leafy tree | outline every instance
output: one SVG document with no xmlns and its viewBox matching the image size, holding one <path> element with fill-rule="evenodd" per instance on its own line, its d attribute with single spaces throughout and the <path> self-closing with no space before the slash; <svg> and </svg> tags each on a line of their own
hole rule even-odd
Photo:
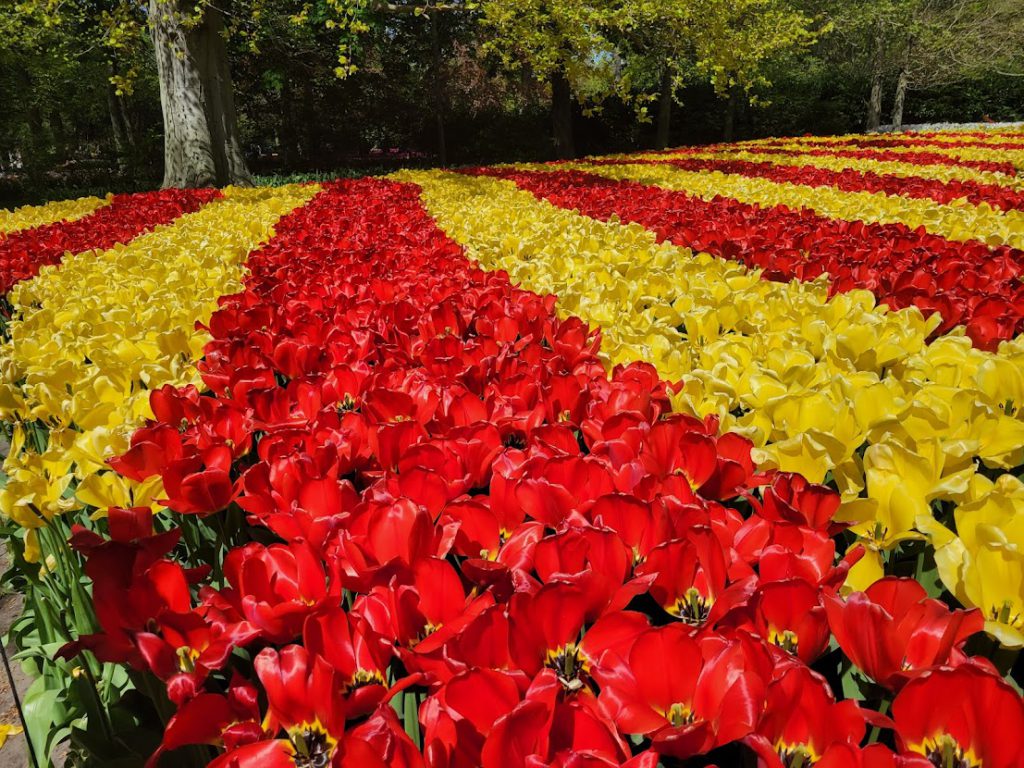
<svg viewBox="0 0 1024 768">
<path fill-rule="evenodd" d="M 13 5 L 13 11 L 27 27 L 73 29 L 93 47 L 107 51 L 112 66 L 126 54 L 147 46 L 147 30 L 155 56 L 164 124 L 164 186 L 202 186 L 216 184 L 251 182 L 239 143 L 232 80 L 227 54 L 226 7 L 206 0 L 149 0 L 145 3 L 132 0 L 24 0 Z M 132 72 L 112 69 L 110 78 L 117 94 L 131 88 Z M 251 14 L 251 7 L 240 2 L 229 5 L 233 18 Z"/>
<path fill-rule="evenodd" d="M 615 92 L 622 63 L 614 42 L 614 31 L 625 22 L 625 10 L 622 3 L 605 0 L 583 3 L 578 0 L 485 0 L 481 5 L 481 23 L 485 31 L 484 51 L 495 56 L 506 70 L 513 72 L 524 71 L 537 80 L 550 86 L 553 138 L 556 154 L 560 157 L 572 157 L 575 153 L 572 124 L 573 100 L 592 105 Z"/>
<path fill-rule="evenodd" d="M 841 34 L 852 41 L 870 73 L 870 87 L 866 123 L 868 130 L 877 129 L 881 122 L 884 84 L 895 76 L 896 82 L 892 110 L 892 123 L 897 130 L 902 124 L 907 91 L 945 87 L 995 72 L 1024 75 L 1024 24 L 1018 3 L 1013 0 L 856 0 L 836 7 L 831 13 Z"/>
</svg>

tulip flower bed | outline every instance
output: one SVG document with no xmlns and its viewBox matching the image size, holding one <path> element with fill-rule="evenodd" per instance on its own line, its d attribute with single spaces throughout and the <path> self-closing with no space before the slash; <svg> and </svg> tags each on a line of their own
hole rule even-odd
<svg viewBox="0 0 1024 768">
<path fill-rule="evenodd" d="M 398 173 L 392 177 L 254 190 L 167 192 L 14 211 L 0 218 L 0 276 L 8 290 L 0 360 L 0 406 L 11 440 L 0 501 L 14 564 L 8 579 L 26 595 L 25 615 L 11 633 L 36 681 L 25 698 L 29 736 L 42 765 L 54 743 L 69 738 L 77 755 L 98 765 L 496 768 L 734 766 L 785 768 L 1017 768 L 1024 765 L 1024 524 L 1024 315 L 1021 135 L 976 133 L 755 142 L 554 164 Z"/>
</svg>

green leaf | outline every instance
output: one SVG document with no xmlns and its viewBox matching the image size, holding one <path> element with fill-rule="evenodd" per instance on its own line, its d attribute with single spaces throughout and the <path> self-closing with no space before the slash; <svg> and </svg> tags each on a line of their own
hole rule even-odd
<svg viewBox="0 0 1024 768">
<path fill-rule="evenodd" d="M 50 765 L 50 754 L 59 737 L 67 736 L 63 729 L 57 727 L 63 720 L 65 716 L 64 708 L 58 702 L 63 690 L 59 688 L 46 688 L 46 678 L 40 678 L 32 683 L 23 700 L 23 711 L 25 721 L 38 764 L 42 766 Z"/>
</svg>

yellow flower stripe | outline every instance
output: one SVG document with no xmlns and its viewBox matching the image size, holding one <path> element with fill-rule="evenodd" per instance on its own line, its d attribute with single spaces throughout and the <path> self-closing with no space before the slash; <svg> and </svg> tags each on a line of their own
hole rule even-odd
<svg viewBox="0 0 1024 768">
<path fill-rule="evenodd" d="M 1024 150 L 1011 150 L 987 147 L 983 145 L 961 146 L 915 145 L 887 146 L 876 147 L 887 152 L 902 153 L 929 152 L 947 156 L 954 159 L 973 161 L 1004 162 L 1009 162 L 1019 169 L 1024 169 Z M 837 148 L 854 149 L 871 149 L 871 147 L 862 147 L 843 145 L 837 145 L 833 142 L 821 142 L 806 140 L 799 145 L 811 148 L 818 146 L 832 146 Z M 756 143 L 743 146 L 754 147 Z"/>
<path fill-rule="evenodd" d="M 130 435 L 151 414 L 149 392 L 164 385 L 202 384 L 194 364 L 210 336 L 194 324 L 208 321 L 220 296 L 240 290 L 244 261 L 250 251 L 270 238 L 278 219 L 310 199 L 320 188 L 296 185 L 272 189 L 226 189 L 225 197 L 136 239 L 103 252 L 86 252 L 67 257 L 59 267 L 44 266 L 37 277 L 15 286 L 10 295 L 15 315 L 9 326 L 11 339 L 0 348 L 0 417 L 23 424 L 41 420 L 49 429 L 49 445 L 44 452 L 25 449 L 25 431 L 20 425 L 4 469 L 10 480 L 0 494 L 0 510 L 20 524 L 34 530 L 48 518 L 84 504 L 100 507 L 151 502 L 159 488 L 136 488 L 106 469 L 105 460 L 127 449 Z M 66 493 L 73 477 L 79 480 L 75 498 Z"/>
<path fill-rule="evenodd" d="M 994 209 L 986 203 L 975 205 L 963 200 L 939 206 L 933 200 L 893 197 L 880 192 L 851 192 L 825 187 L 813 187 L 716 171 L 690 172 L 668 165 L 595 165 L 575 163 L 563 165 L 523 165 L 515 167 L 530 170 L 581 170 L 612 179 L 629 180 L 670 190 L 685 192 L 705 200 L 721 195 L 745 203 L 766 206 L 784 205 L 796 209 L 809 209 L 829 218 L 885 224 L 902 223 L 913 229 L 922 226 L 929 232 L 957 241 L 981 240 L 991 246 L 1006 245 L 1024 249 L 1024 211 Z"/>
<path fill-rule="evenodd" d="M 870 142 L 901 140 L 912 141 L 916 138 L 925 138 L 930 142 L 938 142 L 952 144 L 968 144 L 982 147 L 994 143 L 1024 141 L 1024 128 L 1013 130 L 1006 129 L 986 131 L 986 136 L 973 136 L 966 132 L 951 131 L 927 135 L 912 133 L 896 133 L 850 134 L 834 136 L 791 137 L 793 143 L 803 143 L 807 145 L 841 145 L 849 139 L 857 139 Z M 737 145 L 753 145 L 777 140 L 769 138 L 737 143 Z"/>
<path fill-rule="evenodd" d="M 871 550 L 856 568 L 850 584 L 862 587 L 882 574 L 882 551 L 921 535 L 917 518 L 929 518 L 932 499 L 971 500 L 987 481 L 975 472 L 975 456 L 994 467 L 1013 468 L 1024 460 L 1024 342 L 1004 342 L 997 354 L 978 351 L 961 335 L 925 343 L 934 326 L 915 307 L 891 313 L 866 291 L 854 291 L 829 298 L 825 281 L 781 283 L 762 280 L 756 270 L 655 240 L 654 234 L 640 226 L 597 221 L 554 206 L 502 179 L 406 171 L 393 178 L 421 185 L 423 203 L 442 228 L 486 269 L 504 269 L 528 290 L 558 295 L 560 312 L 577 315 L 603 329 L 603 353 L 609 365 L 644 359 L 654 364 L 664 378 L 685 382 L 675 405 L 697 415 L 718 414 L 724 429 L 737 429 L 755 441 L 762 466 L 798 472 L 819 483 L 830 473 L 845 498 L 843 512 Z"/>
<path fill-rule="evenodd" d="M 996 171 L 984 171 L 956 164 L 919 164 L 909 162 L 903 165 L 912 169 L 926 169 L 941 179 L 944 172 L 954 172 L 959 174 L 950 178 L 970 179 L 1007 186 L 1016 189 L 1024 189 L 1024 179 L 1014 175 Z M 771 148 L 784 150 L 795 155 L 803 154 L 813 150 L 827 150 L 831 149 L 856 151 L 870 148 L 807 143 L 796 141 L 788 141 L 784 143 L 773 143 Z M 854 158 L 844 156 L 832 158 L 827 158 L 814 155 L 806 155 L 817 160 L 836 160 L 840 167 L 857 167 L 862 163 L 896 163 L 896 161 L 877 160 L 868 156 Z M 750 143 L 716 147 L 712 150 L 719 158 L 734 152 L 758 152 L 762 141 Z M 770 157 L 786 157 L 786 155 L 766 154 Z M 919 151 L 927 151 L 927 147 L 919 147 Z M 879 147 L 881 151 L 887 149 Z"/>
<path fill-rule="evenodd" d="M 109 195 L 105 198 L 85 197 L 73 200 L 53 202 L 36 206 L 23 206 L 13 210 L 0 210 L 0 235 L 11 232 L 60 222 L 77 220 L 110 203 L 113 196 Z"/>
<path fill-rule="evenodd" d="M 943 182 L 956 180 L 1003 186 L 1017 190 L 1024 189 L 1024 179 L 993 172 L 981 171 L 968 167 L 948 165 L 922 165 L 892 161 L 876 160 L 868 158 L 827 157 L 800 153 L 800 147 L 794 145 L 791 149 L 793 154 L 769 154 L 750 149 L 742 149 L 680 154 L 678 157 L 711 160 L 736 160 L 790 166 L 808 166 L 838 172 L 849 170 L 901 177 L 915 177 Z M 632 155 L 638 159 L 651 160 L 664 159 L 664 155 L 650 154 Z"/>
</svg>

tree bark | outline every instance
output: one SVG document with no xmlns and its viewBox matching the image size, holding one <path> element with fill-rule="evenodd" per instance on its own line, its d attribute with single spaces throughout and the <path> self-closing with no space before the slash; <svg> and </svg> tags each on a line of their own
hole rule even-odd
<svg viewBox="0 0 1024 768">
<path fill-rule="evenodd" d="M 874 42 L 875 46 L 872 63 L 872 85 L 868 107 L 867 124 L 867 130 L 874 131 L 878 129 L 880 124 L 882 107 L 882 83 L 884 71 L 884 31 L 880 20 L 876 27 Z"/>
<path fill-rule="evenodd" d="M 555 154 L 558 159 L 573 159 L 575 155 L 575 149 L 572 125 L 572 94 L 569 82 L 563 71 L 557 71 L 551 78 L 553 135 Z"/>
<path fill-rule="evenodd" d="M 107 86 L 107 102 L 112 131 L 112 136 L 119 164 L 123 164 L 128 154 L 128 140 L 122 120 L 122 116 L 117 101 L 116 87 L 108 81 Z"/>
<path fill-rule="evenodd" d="M 202 20 L 194 29 L 187 29 L 182 22 L 183 13 L 181 0 L 149 0 L 150 22 L 156 56 L 164 123 L 165 163 L 164 187 L 198 187 L 232 184 L 252 184 L 241 152 L 221 12 L 207 5 Z"/>
<path fill-rule="evenodd" d="M 662 74 L 660 92 L 655 146 L 659 151 L 668 148 L 670 136 L 673 96 L 673 78 L 670 70 L 667 66 Z"/>
<path fill-rule="evenodd" d="M 278 143 L 282 151 L 282 158 L 286 166 L 291 170 L 297 168 L 302 154 L 300 148 L 299 117 L 293 94 L 293 86 L 291 78 L 286 76 L 282 86 L 280 103 L 281 107 L 281 134 L 278 138 Z"/>
<path fill-rule="evenodd" d="M 908 41 L 902 57 L 895 95 L 891 119 L 893 131 L 902 131 L 905 99 L 909 84 L 909 71 L 911 43 Z"/>
<path fill-rule="evenodd" d="M 444 72 L 437 13 L 430 13 L 429 18 L 433 65 L 432 89 L 434 106 L 434 117 L 436 134 L 438 161 L 442 167 L 448 166 L 445 120 L 446 105 L 445 92 Z"/>
<path fill-rule="evenodd" d="M 253 182 L 242 152 L 234 100 L 234 89 L 229 65 L 223 15 L 222 11 L 209 4 L 204 11 L 203 23 L 199 27 L 200 51 L 205 60 L 202 69 L 205 81 L 205 91 L 208 96 L 205 109 L 213 140 L 214 158 L 218 176 L 218 183 L 251 186 Z"/>
<path fill-rule="evenodd" d="M 735 134 L 735 122 L 739 99 L 736 88 L 730 88 L 727 103 L 726 112 L 723 129 L 723 142 L 732 142 Z"/>
<path fill-rule="evenodd" d="M 54 141 L 54 149 L 58 159 L 63 160 L 68 159 L 68 153 L 69 139 L 63 118 L 58 109 L 51 109 L 49 113 L 49 123 Z"/>
<path fill-rule="evenodd" d="M 123 169 L 131 163 L 134 147 L 134 136 L 132 128 L 123 99 L 117 92 L 115 85 L 108 79 L 107 84 L 107 103 L 115 149 L 119 166 Z M 111 63 L 108 70 L 109 77 L 113 77 L 116 73 L 115 65 Z"/>
<path fill-rule="evenodd" d="M 321 121 L 317 119 L 316 101 L 312 77 L 308 77 L 303 80 L 301 99 L 301 129 L 299 146 L 301 159 L 306 166 L 314 156 L 314 150 L 323 148 L 324 144 Z"/>
<path fill-rule="evenodd" d="M 47 140 L 42 113 L 37 104 L 31 104 L 27 110 L 26 121 L 29 127 L 30 139 L 30 155 L 24 164 L 30 180 L 37 182 L 42 178 L 42 169 L 47 161 L 45 144 Z"/>
</svg>

